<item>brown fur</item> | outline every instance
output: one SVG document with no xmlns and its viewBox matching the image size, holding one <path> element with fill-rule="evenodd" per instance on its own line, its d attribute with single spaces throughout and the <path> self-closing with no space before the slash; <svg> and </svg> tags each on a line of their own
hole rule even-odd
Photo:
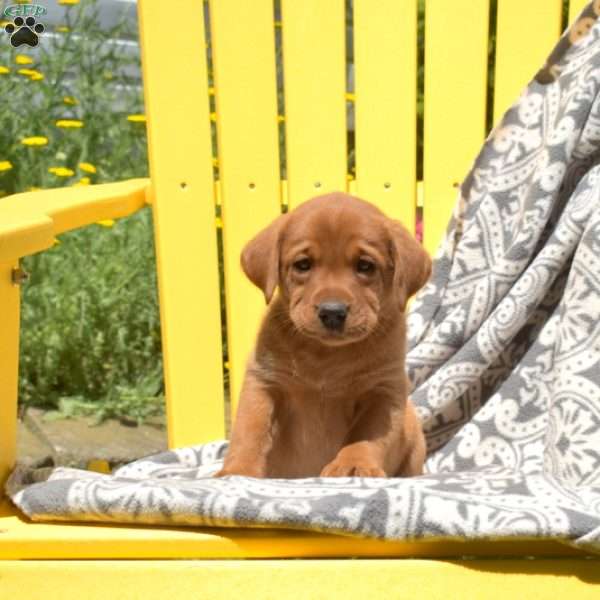
<svg viewBox="0 0 600 600">
<path fill-rule="evenodd" d="M 247 244 L 242 253 L 242 266 L 249 279 L 263 290 L 269 307 L 259 333 L 257 343 L 247 367 L 229 449 L 219 476 L 233 474 L 257 477 L 368 476 L 408 476 L 421 474 L 426 451 L 424 436 L 407 392 L 408 384 L 405 373 L 405 303 L 428 279 L 432 265 L 428 255 L 401 224 L 388 218 L 373 205 L 342 192 L 316 197 L 277 219 Z M 318 318 L 317 306 L 324 301 L 338 301 L 350 306 L 342 331 L 330 331 Z M 373 272 L 358 272 L 359 259 L 375 264 Z M 301 270 L 302 261 L 307 258 L 311 267 L 306 271 Z M 271 301 L 277 285 L 280 293 Z"/>
</svg>

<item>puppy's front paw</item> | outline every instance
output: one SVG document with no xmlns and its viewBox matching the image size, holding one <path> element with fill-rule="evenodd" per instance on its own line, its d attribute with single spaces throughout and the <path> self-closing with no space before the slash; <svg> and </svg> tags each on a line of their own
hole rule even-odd
<svg viewBox="0 0 600 600">
<path fill-rule="evenodd" d="M 360 461 L 336 458 L 322 469 L 320 477 L 349 477 L 353 476 L 360 477 L 388 477 L 383 469 L 369 461 Z"/>
</svg>

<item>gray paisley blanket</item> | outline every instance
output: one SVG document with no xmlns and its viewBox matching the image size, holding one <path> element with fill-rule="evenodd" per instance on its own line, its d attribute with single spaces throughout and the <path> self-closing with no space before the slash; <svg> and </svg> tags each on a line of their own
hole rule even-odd
<svg viewBox="0 0 600 600">
<path fill-rule="evenodd" d="M 425 476 L 410 479 L 327 478 L 263 480 L 234 476 L 213 480 L 227 446 L 226 440 L 175 450 L 137 460 L 107 475 L 62 468 L 48 472 L 15 470 L 6 487 L 13 502 L 34 520 L 79 520 L 158 524 L 298 528 L 390 539 L 443 538 L 553 538 L 600 552 L 600 21 L 596 21 L 599 3 L 594 1 L 583 11 L 575 25 L 563 35 L 549 59 L 488 138 L 462 186 L 428 285 L 419 293 L 409 315 L 409 351 L 406 365 L 413 385 L 412 395 L 427 433 L 429 452 Z"/>
</svg>

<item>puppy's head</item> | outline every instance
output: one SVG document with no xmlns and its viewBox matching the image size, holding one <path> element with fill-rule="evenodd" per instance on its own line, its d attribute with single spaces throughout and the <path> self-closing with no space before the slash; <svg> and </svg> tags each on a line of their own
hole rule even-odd
<svg viewBox="0 0 600 600">
<path fill-rule="evenodd" d="M 429 278 L 431 266 L 429 256 L 401 224 L 388 218 L 376 207 L 360 199 L 341 193 L 333 193 L 312 199 L 289 213 L 279 217 L 247 244 L 242 253 L 242 267 L 249 279 L 264 292 L 267 304 L 278 286 L 292 322 L 299 332 L 329 345 L 347 344 L 365 338 L 378 328 L 385 328 L 405 308 L 406 302 Z"/>
</svg>

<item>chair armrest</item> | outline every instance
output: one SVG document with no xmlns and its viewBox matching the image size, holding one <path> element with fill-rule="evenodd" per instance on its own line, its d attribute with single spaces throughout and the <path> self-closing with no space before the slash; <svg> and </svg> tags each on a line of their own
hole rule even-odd
<svg viewBox="0 0 600 600">
<path fill-rule="evenodd" d="M 65 231 L 81 227 L 104 219 L 124 217 L 138 210 L 150 201 L 150 180 L 146 178 L 139 178 L 116 183 L 49 189 L 12 195 L 0 201 L 0 262 L 8 262 L 53 246 L 55 236 Z"/>
</svg>

